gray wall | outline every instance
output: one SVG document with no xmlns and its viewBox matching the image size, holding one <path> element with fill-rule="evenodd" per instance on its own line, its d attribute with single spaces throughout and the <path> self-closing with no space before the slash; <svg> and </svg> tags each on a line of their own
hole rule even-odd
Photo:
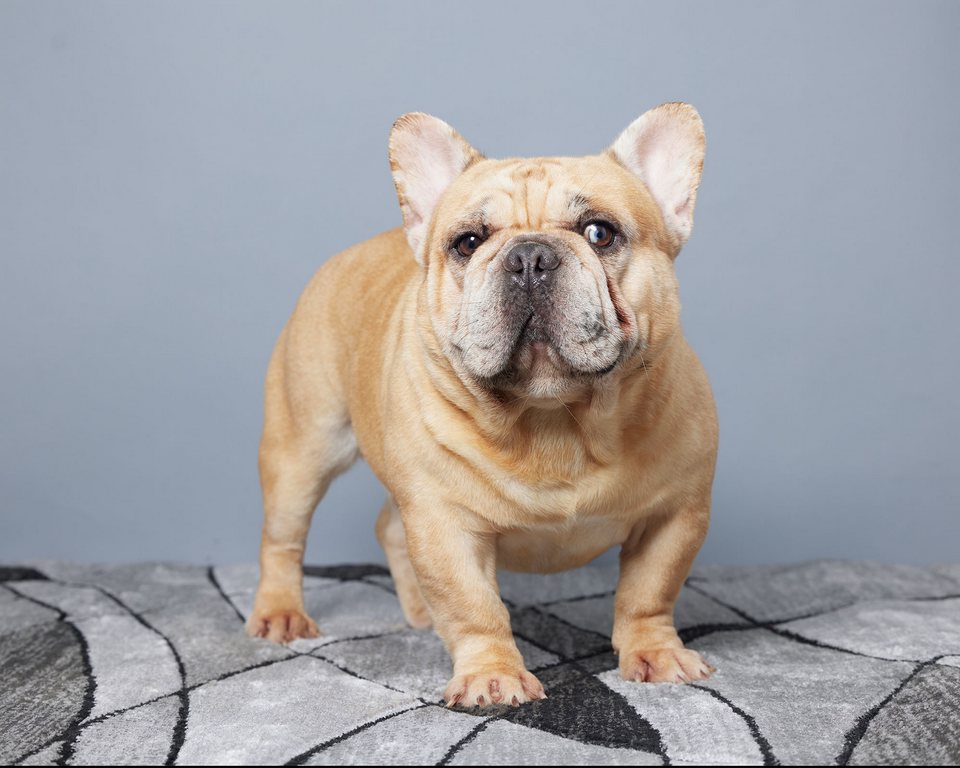
<svg viewBox="0 0 960 768">
<path fill-rule="evenodd" d="M 273 341 L 311 273 L 330 255 L 401 221 L 384 153 L 390 123 L 402 112 L 419 109 L 443 116 L 490 156 L 591 153 L 602 148 L 637 114 L 665 100 L 689 100 L 701 110 L 707 126 L 708 154 L 694 235 L 678 262 L 687 332 L 713 378 L 723 429 L 712 527 L 703 562 L 776 562 L 823 556 L 918 562 L 956 559 L 960 528 L 957 470 L 960 431 L 956 236 L 960 139 L 956 3 L 451 3 L 59 3 L 6 1 L 0 13 L 0 559 L 237 561 L 255 558 L 260 520 L 256 459 L 263 373 Z M 317 513 L 307 558 L 317 562 L 379 559 L 372 526 L 383 492 L 362 465 L 337 482 Z"/>
</svg>

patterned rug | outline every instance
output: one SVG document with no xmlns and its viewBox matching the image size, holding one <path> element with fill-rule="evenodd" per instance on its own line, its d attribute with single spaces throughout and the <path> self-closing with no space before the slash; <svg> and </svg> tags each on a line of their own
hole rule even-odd
<svg viewBox="0 0 960 768">
<path fill-rule="evenodd" d="M 240 629 L 253 600 L 255 566 L 206 568 L 157 564 L 99 567 L 53 563 L 0 570 L 0 762 L 19 764 L 557 764 L 640 765 L 702 763 L 773 764 L 960 764 L 960 565 L 928 569 L 845 562 L 817 562 L 787 567 L 696 569 L 678 604 L 677 621 L 685 640 L 719 669 L 702 685 L 642 685 L 621 681 L 610 646 L 614 568 L 591 567 L 550 577 L 502 575 L 501 586 L 527 666 L 542 680 L 550 698 L 515 708 L 452 712 L 439 703 L 450 665 L 435 634 L 405 628 L 388 573 L 378 566 L 313 567 L 306 579 L 307 605 L 326 635 L 286 648 L 247 638 Z"/>
</svg>

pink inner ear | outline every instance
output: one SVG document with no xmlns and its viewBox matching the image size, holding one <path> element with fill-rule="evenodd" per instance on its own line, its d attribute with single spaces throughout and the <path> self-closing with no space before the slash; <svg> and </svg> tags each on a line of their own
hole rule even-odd
<svg viewBox="0 0 960 768">
<path fill-rule="evenodd" d="M 463 169 L 467 159 L 461 140 L 445 123 L 432 118 L 425 119 L 412 130 L 399 147 L 395 158 L 405 183 L 407 200 L 419 223 L 429 218 L 441 195 Z"/>
<path fill-rule="evenodd" d="M 687 105 L 662 105 L 635 120 L 617 139 L 612 148 L 619 160 L 642 180 L 660 207 L 666 224 L 681 243 L 689 236 L 692 221 L 696 189 L 698 185 L 703 154 L 703 138 L 702 125 L 696 112 Z"/>
<path fill-rule="evenodd" d="M 395 177 L 403 205 L 405 228 L 412 247 L 416 253 L 421 246 L 427 224 L 442 194 L 462 171 L 471 157 L 470 146 L 443 121 L 427 115 L 411 115 L 403 122 L 398 122 L 391 140 L 391 155 L 395 170 Z"/>
<path fill-rule="evenodd" d="M 407 227 L 416 227 L 420 226 L 423 222 L 423 218 L 415 209 L 411 207 L 408 214 L 407 221 L 405 222 Z"/>
</svg>

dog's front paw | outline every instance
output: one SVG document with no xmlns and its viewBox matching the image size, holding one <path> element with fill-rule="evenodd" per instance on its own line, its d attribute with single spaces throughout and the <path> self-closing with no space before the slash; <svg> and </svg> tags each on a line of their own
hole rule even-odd
<svg viewBox="0 0 960 768">
<path fill-rule="evenodd" d="M 448 707 L 460 706 L 465 707 L 482 707 L 501 704 L 516 706 L 531 700 L 545 699 L 546 695 L 540 681 L 531 673 L 519 666 L 518 668 L 495 668 L 472 674 L 455 675 L 447 685 L 444 695 L 444 700 Z"/>
<path fill-rule="evenodd" d="M 716 670 L 695 651 L 684 648 L 659 648 L 655 649 L 638 649 L 621 651 L 619 664 L 621 675 L 624 679 L 641 682 L 689 683 L 706 679 Z"/>
<path fill-rule="evenodd" d="M 303 612 L 297 609 L 288 609 L 277 608 L 255 609 L 246 624 L 247 633 L 254 637 L 263 638 L 278 643 L 288 643 L 299 638 L 316 638 L 321 634 L 315 622 Z"/>
</svg>

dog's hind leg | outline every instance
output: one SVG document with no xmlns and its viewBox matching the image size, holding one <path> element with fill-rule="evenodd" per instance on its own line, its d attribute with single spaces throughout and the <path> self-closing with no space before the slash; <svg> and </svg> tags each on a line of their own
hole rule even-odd
<svg viewBox="0 0 960 768">
<path fill-rule="evenodd" d="M 405 530 L 397 507 L 391 496 L 387 498 L 376 523 L 377 536 L 385 552 L 400 604 L 407 622 L 414 628 L 423 629 L 432 627 L 432 619 L 408 554 Z"/>
<path fill-rule="evenodd" d="M 260 554 L 261 576 L 253 611 L 247 622 L 248 634 L 283 643 L 302 637 L 319 636 L 317 625 L 305 612 L 302 586 L 304 549 L 313 511 L 334 477 L 350 466 L 357 456 L 357 445 L 345 409 L 339 407 L 334 393 L 323 393 L 325 404 L 320 413 L 312 407 L 308 415 L 295 413 L 288 391 L 283 384 L 282 355 L 275 354 L 267 377 L 264 430 L 260 445 L 259 464 L 265 514 Z"/>
</svg>

